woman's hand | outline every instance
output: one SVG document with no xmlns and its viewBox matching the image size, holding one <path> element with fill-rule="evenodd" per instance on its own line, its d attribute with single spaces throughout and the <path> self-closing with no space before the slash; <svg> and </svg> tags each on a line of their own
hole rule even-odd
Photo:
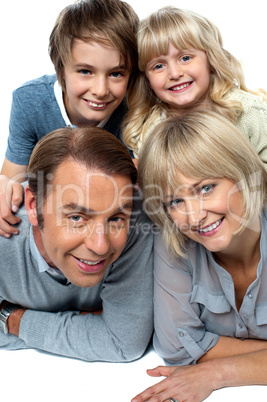
<svg viewBox="0 0 267 402">
<path fill-rule="evenodd" d="M 21 219 L 13 214 L 17 212 L 20 205 L 23 200 L 24 189 L 21 184 L 3 175 L 0 175 L 0 235 L 7 238 L 14 234 L 19 234 L 19 229 L 11 225 L 17 225 L 21 220 Z"/>
<path fill-rule="evenodd" d="M 156 377 L 165 376 L 166 378 L 157 384 L 147 389 L 135 397 L 131 402 L 160 402 L 167 401 L 171 397 L 179 401 L 188 402 L 200 402 L 206 399 L 217 387 L 215 383 L 217 381 L 216 376 L 219 375 L 218 370 L 213 370 L 213 361 L 190 366 L 159 366 L 156 368 L 151 370 L 147 370 L 147 373 L 151 376 Z"/>
</svg>

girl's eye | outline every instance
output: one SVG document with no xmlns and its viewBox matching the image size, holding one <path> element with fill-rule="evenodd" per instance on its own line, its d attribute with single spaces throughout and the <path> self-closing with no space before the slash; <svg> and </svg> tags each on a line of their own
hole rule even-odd
<svg viewBox="0 0 267 402">
<path fill-rule="evenodd" d="M 182 57 L 181 60 L 185 62 L 189 61 L 191 58 L 190 56 L 186 55 Z"/>
<path fill-rule="evenodd" d="M 163 64 L 157 64 L 154 66 L 154 70 L 158 70 L 162 68 L 163 68 Z"/>
<path fill-rule="evenodd" d="M 200 188 L 199 192 L 201 195 L 205 195 L 208 194 L 214 189 L 215 185 L 216 184 L 207 184 L 209 185 L 205 185 Z"/>
</svg>

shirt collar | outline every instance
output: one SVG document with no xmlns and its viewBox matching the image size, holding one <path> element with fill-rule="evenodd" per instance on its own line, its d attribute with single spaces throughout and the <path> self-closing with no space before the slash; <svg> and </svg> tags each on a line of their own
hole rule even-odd
<svg viewBox="0 0 267 402">
<path fill-rule="evenodd" d="M 54 91 L 55 97 L 57 102 L 62 116 L 66 125 L 66 126 L 73 127 L 74 127 L 70 121 L 70 120 L 67 114 L 63 100 L 63 93 L 62 88 L 57 79 L 54 84 Z M 107 117 L 107 118 L 103 120 L 98 123 L 97 127 L 102 128 L 103 128 L 109 119 L 110 116 Z"/>
<path fill-rule="evenodd" d="M 39 251 L 36 245 L 34 238 L 32 226 L 31 225 L 30 232 L 30 252 L 33 257 L 36 261 L 38 266 L 38 269 L 40 273 L 46 272 L 55 279 L 59 282 L 64 284 L 66 285 L 70 284 L 70 283 L 67 278 L 63 275 L 61 271 L 50 266 L 48 264 L 42 256 Z"/>
</svg>

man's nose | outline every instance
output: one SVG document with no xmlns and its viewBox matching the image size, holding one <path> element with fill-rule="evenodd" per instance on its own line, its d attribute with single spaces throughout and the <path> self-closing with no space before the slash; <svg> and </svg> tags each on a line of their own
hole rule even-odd
<svg viewBox="0 0 267 402">
<path fill-rule="evenodd" d="M 101 256 L 107 254 L 109 250 L 109 237 L 104 224 L 96 224 L 95 226 L 86 237 L 84 240 L 85 245 L 87 249 L 92 251 L 96 254 Z"/>
</svg>

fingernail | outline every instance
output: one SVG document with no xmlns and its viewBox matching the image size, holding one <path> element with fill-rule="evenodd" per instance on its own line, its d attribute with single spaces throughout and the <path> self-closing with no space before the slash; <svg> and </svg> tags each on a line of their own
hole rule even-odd
<svg viewBox="0 0 267 402">
<path fill-rule="evenodd" d="M 14 213 L 18 212 L 19 208 L 17 206 L 13 205 L 12 208 L 12 212 L 14 212 Z"/>
</svg>

